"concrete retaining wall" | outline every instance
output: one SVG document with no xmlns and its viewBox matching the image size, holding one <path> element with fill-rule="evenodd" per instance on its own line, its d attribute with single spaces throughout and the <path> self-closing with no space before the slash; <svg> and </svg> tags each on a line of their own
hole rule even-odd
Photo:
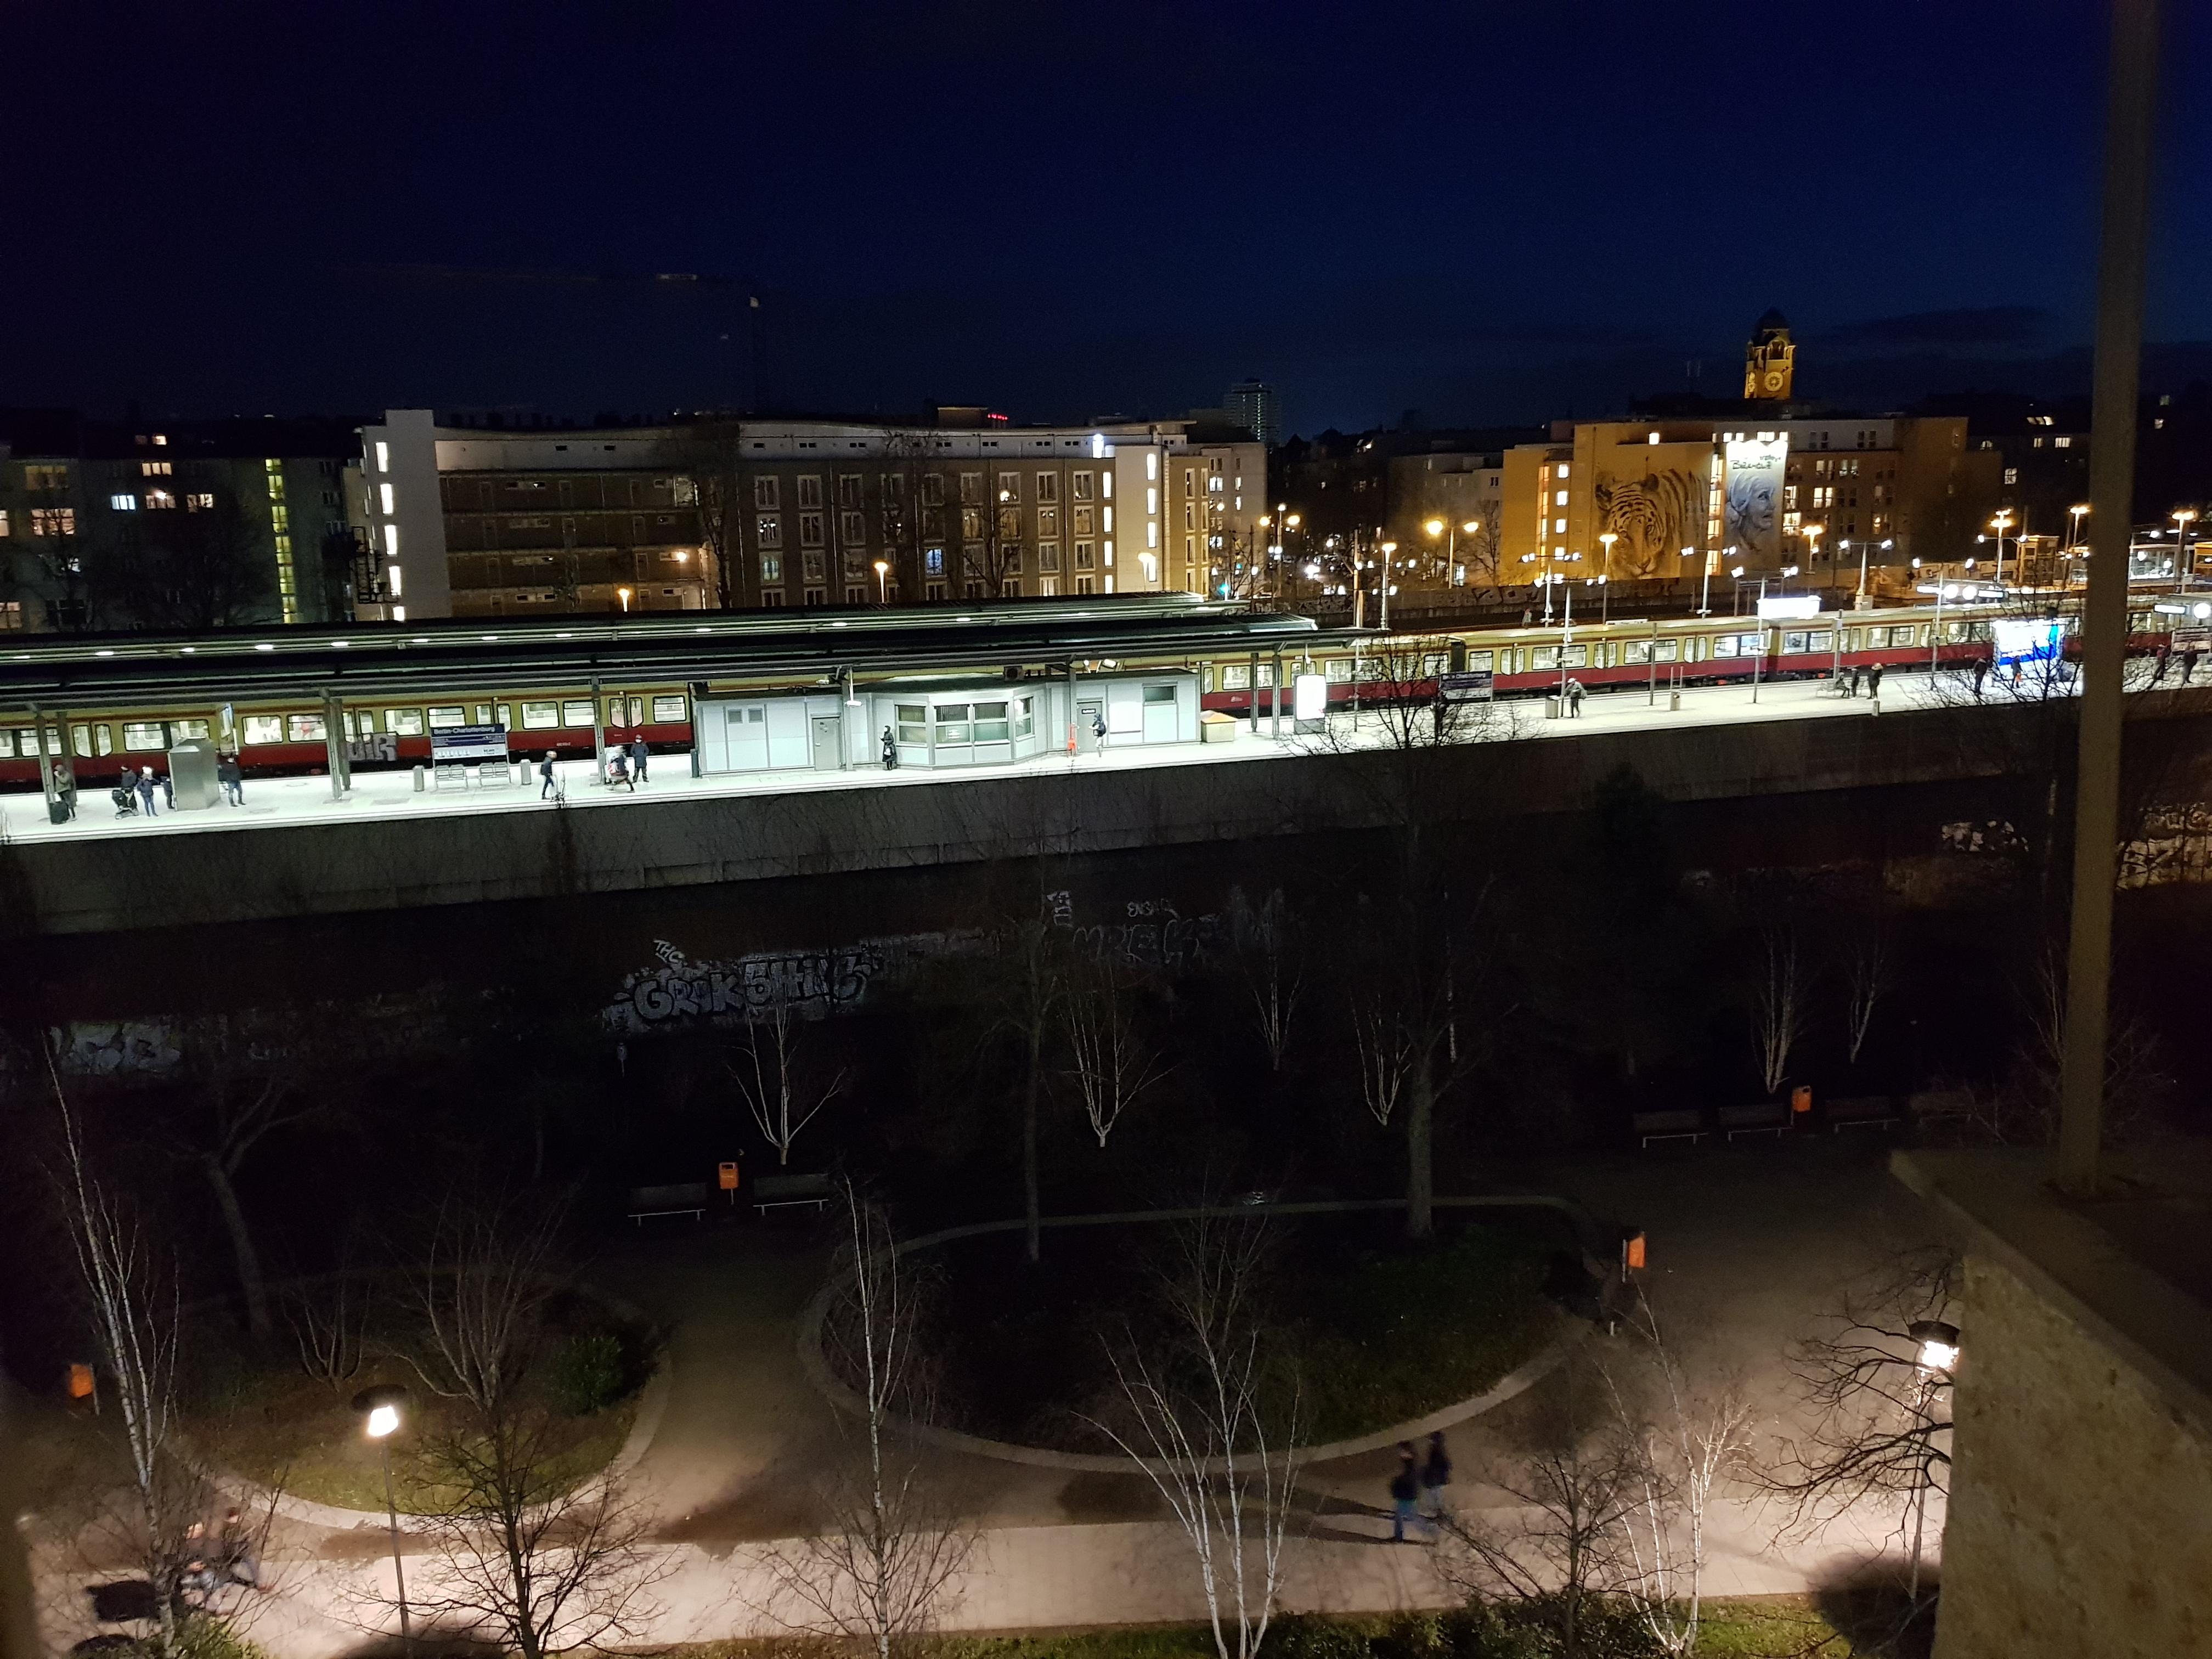
<svg viewBox="0 0 2212 1659">
<path fill-rule="evenodd" d="M 1412 753 L 1322 754 L 1120 770 L 1007 773 L 904 787 L 660 801 L 633 810 L 558 808 L 184 836 L 17 844 L 0 861 L 0 896 L 17 935 L 101 933 L 606 893 L 1382 828 L 1403 821 L 1409 801 L 1428 822 L 1449 823 L 1575 811 L 1596 783 L 1626 763 L 1665 798 L 1687 801 L 2001 776 L 2047 764 L 2051 710 L 1988 707 L 1487 744 Z"/>
</svg>

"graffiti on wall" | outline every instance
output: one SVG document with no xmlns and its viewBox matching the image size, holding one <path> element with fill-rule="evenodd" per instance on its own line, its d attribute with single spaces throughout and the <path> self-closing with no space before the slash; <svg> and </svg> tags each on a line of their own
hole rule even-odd
<svg viewBox="0 0 2212 1659">
<path fill-rule="evenodd" d="M 668 941 L 655 941 L 653 964 L 634 970 L 624 978 L 602 1017 L 611 1030 L 640 1033 L 692 1023 L 736 1024 L 760 1012 L 781 1006 L 805 1018 L 821 1018 L 861 1005 L 872 988 L 895 981 L 925 960 L 975 952 L 985 947 L 983 934 L 969 932 L 894 936 L 829 948 L 761 952 L 732 959 L 694 960 Z"/>
<path fill-rule="evenodd" d="M 64 1073 L 78 1076 L 111 1078 L 161 1077 L 173 1071 L 182 1058 L 179 1032 L 171 1023 L 144 1021 L 72 1023 L 58 1031 L 60 1065 Z"/>
</svg>

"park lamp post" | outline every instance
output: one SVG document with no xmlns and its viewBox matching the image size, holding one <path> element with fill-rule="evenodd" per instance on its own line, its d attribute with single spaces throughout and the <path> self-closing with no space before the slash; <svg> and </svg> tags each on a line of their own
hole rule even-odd
<svg viewBox="0 0 2212 1659">
<path fill-rule="evenodd" d="M 2005 533 L 2014 522 L 2013 512 L 2009 507 L 1998 510 L 1990 520 L 1990 527 L 1995 535 L 1996 545 L 1996 570 L 1995 581 L 2001 586 L 2003 580 L 2004 550 Z"/>
<path fill-rule="evenodd" d="M 2194 508 L 2183 508 L 2173 511 L 2171 515 L 2177 524 L 2177 540 L 2176 567 L 2178 592 L 2186 592 L 2190 578 L 2193 573 L 2193 550 L 2188 544 L 2187 527 L 2198 515 Z"/>
<path fill-rule="evenodd" d="M 888 560 L 878 559 L 873 563 L 873 568 L 877 575 L 878 583 L 879 605 L 887 605 L 887 579 L 890 565 Z"/>
<path fill-rule="evenodd" d="M 1921 1413 L 1923 1416 L 1936 1391 L 1951 1383 L 1960 1356 L 1960 1331 L 1956 1325 L 1946 1321 L 1930 1319 L 1911 1322 L 1906 1329 L 1907 1340 L 1915 1346 L 1914 1363 L 1919 1377 Z M 1933 1455 L 1933 1449 L 1923 1437 L 1921 1468 L 1915 1486 L 1915 1514 L 1909 1595 L 1916 1599 L 1922 1558 L 1929 1466 Z M 1925 1432 L 1932 1435 L 1932 1424 Z"/>
<path fill-rule="evenodd" d="M 363 1417 L 364 1433 L 380 1447 L 387 1500 L 387 1515 L 404 1652 L 412 1654 L 411 1623 L 405 1589 L 390 1451 L 390 1437 L 400 1426 L 408 1390 L 397 1383 L 374 1385 L 357 1393 L 351 1402 L 355 1410 Z"/>
</svg>

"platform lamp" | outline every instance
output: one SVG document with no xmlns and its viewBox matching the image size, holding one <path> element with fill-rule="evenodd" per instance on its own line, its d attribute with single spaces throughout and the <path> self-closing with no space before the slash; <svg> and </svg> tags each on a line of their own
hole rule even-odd
<svg viewBox="0 0 2212 1659">
<path fill-rule="evenodd" d="M 387 1501 L 387 1513 L 404 1652 L 412 1655 L 411 1621 L 405 1589 L 390 1451 L 391 1437 L 401 1425 L 408 1391 L 402 1384 L 375 1384 L 356 1394 L 350 1404 L 362 1418 L 365 1435 L 380 1445 Z"/>
</svg>

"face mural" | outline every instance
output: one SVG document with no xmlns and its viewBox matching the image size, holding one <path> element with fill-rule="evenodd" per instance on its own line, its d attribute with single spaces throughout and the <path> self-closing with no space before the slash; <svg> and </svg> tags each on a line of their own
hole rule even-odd
<svg viewBox="0 0 2212 1659">
<path fill-rule="evenodd" d="M 1780 553 L 1778 502 L 1788 451 L 1788 438 L 1730 439 L 1725 451 L 1725 541 L 1742 558 L 1759 563 L 1778 562 Z"/>
</svg>

